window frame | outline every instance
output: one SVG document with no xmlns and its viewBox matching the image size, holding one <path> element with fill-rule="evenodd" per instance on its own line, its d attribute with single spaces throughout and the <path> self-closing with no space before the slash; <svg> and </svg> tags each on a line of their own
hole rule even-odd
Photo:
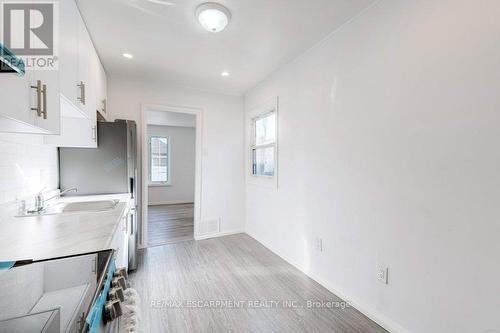
<svg viewBox="0 0 500 333">
<path fill-rule="evenodd" d="M 149 171 L 148 182 L 149 186 L 171 186 L 171 179 L 172 181 L 171 172 L 171 140 L 170 136 L 154 135 L 149 137 L 149 155 L 148 153 Z M 152 181 L 152 165 L 153 167 L 152 158 L 152 139 L 166 139 L 167 141 L 167 181 Z"/>
<path fill-rule="evenodd" d="M 275 179 L 277 175 L 278 135 L 278 115 L 277 108 L 273 108 L 260 113 L 256 116 L 251 118 L 251 134 L 250 157 L 250 176 L 252 177 L 266 179 Z M 257 149 L 261 149 L 270 148 L 270 147 L 274 148 L 274 163 L 273 176 L 256 174 L 254 166 L 254 157 Z M 256 127 L 257 121 L 265 118 L 273 114 L 275 115 L 275 135 L 274 142 L 270 143 L 261 144 L 257 145 L 256 140 Z"/>
</svg>

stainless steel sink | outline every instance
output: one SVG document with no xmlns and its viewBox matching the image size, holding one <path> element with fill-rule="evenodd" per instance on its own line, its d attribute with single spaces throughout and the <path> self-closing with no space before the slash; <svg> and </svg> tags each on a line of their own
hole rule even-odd
<svg viewBox="0 0 500 333">
<path fill-rule="evenodd" d="M 64 205 L 61 212 L 74 212 L 97 211 L 102 211 L 111 210 L 115 208 L 118 203 L 118 200 L 104 200 L 100 201 L 77 202 L 67 203 L 59 203 Z"/>
<path fill-rule="evenodd" d="M 93 201 L 71 202 L 59 202 L 49 205 L 42 211 L 38 213 L 27 213 L 19 216 L 53 215 L 54 214 L 75 213 L 98 212 L 108 211 L 114 209 L 120 201 L 118 200 L 101 200 L 99 201 Z"/>
</svg>

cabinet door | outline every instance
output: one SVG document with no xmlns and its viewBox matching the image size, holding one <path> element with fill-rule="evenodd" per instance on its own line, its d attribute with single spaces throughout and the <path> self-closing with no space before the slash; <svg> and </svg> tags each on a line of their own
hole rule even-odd
<svg viewBox="0 0 500 333">
<path fill-rule="evenodd" d="M 123 241 L 122 246 L 123 246 L 122 257 L 122 261 L 123 263 L 122 267 L 125 267 L 128 271 L 129 253 L 128 249 L 129 247 L 129 237 L 131 220 L 131 216 L 130 214 L 126 214 L 124 220 L 125 224 Z"/>
<path fill-rule="evenodd" d="M 116 230 L 111 243 L 111 246 L 115 251 L 116 267 L 123 267 L 128 268 L 128 244 L 126 234 L 127 236 L 127 225 L 128 215 L 126 215 L 121 221 L 117 229 Z"/>
<path fill-rule="evenodd" d="M 89 119 L 85 118 L 61 117 L 61 128 L 60 135 L 56 136 L 44 136 L 44 143 L 58 147 L 94 148 L 97 148 L 97 131 L 96 124 Z M 68 107 L 69 104 L 61 97 L 61 108 Z"/>
<path fill-rule="evenodd" d="M 59 3 L 60 17 L 60 40 L 62 41 L 59 46 L 59 60 L 60 82 L 60 93 L 66 97 L 70 102 L 76 105 L 78 101 L 77 98 L 80 93 L 78 85 L 78 58 L 79 19 L 79 12 L 74 0 L 66 0 Z"/>
<path fill-rule="evenodd" d="M 33 126 L 36 115 L 36 111 L 30 109 L 30 98 L 32 89 L 30 88 L 30 84 L 29 71 L 24 77 L 14 73 L 0 73 L 0 87 L 8 87 L 8 89 L 0 89 L 0 100 L 2 104 L 0 110 L 0 131 L 7 132 L 33 132 L 34 130 Z"/>
<path fill-rule="evenodd" d="M 89 109 L 91 113 L 91 116 L 95 114 L 100 108 L 100 100 L 101 96 L 100 89 L 100 81 L 99 83 L 100 75 L 99 71 L 101 65 L 100 60 L 94 47 L 92 45 L 90 63 L 90 67 L 88 68 L 90 76 L 89 78 L 88 93 L 89 105 Z"/>
<path fill-rule="evenodd" d="M 106 73 L 103 66 L 102 67 L 102 63 L 99 62 L 98 75 L 98 82 L 99 86 L 98 89 L 99 93 L 98 104 L 99 108 L 98 109 L 103 116 L 104 117 L 108 120 L 109 119 L 107 107 L 107 80 Z"/>
<path fill-rule="evenodd" d="M 92 57 L 93 45 L 83 20 L 79 14 L 78 16 L 78 64 L 77 69 L 78 73 L 77 82 L 78 80 L 77 103 L 77 107 L 81 109 L 86 116 L 90 118 L 91 114 L 91 111 L 94 107 L 90 98 L 91 85 Z"/>
</svg>

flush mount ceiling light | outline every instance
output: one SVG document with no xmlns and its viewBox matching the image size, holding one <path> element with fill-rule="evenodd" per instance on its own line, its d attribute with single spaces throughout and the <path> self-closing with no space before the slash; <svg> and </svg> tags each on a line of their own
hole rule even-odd
<svg viewBox="0 0 500 333">
<path fill-rule="evenodd" d="M 128 59 L 132 59 L 133 57 L 133 55 L 129 53 L 123 53 L 122 56 Z"/>
<path fill-rule="evenodd" d="M 209 2 L 201 5 L 197 7 L 196 12 L 196 16 L 201 25 L 208 31 L 215 33 L 219 32 L 225 29 L 229 22 L 231 18 L 231 14 L 229 10 L 225 7 L 217 3 Z"/>
<path fill-rule="evenodd" d="M 228 77 L 230 75 L 229 72 L 225 71 L 224 70 L 221 74 L 222 77 Z"/>
</svg>

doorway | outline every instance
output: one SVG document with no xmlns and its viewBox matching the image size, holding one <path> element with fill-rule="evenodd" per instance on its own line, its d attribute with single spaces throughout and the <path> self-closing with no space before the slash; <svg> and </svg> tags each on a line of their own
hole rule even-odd
<svg viewBox="0 0 500 333">
<path fill-rule="evenodd" d="M 199 195 L 200 163 L 199 155 L 201 144 L 201 131 L 199 127 L 201 123 L 201 112 L 196 109 L 161 106 L 149 106 L 143 108 L 143 180 L 143 212 L 142 247 L 151 247 L 195 239 L 195 227 L 200 205 Z"/>
</svg>

